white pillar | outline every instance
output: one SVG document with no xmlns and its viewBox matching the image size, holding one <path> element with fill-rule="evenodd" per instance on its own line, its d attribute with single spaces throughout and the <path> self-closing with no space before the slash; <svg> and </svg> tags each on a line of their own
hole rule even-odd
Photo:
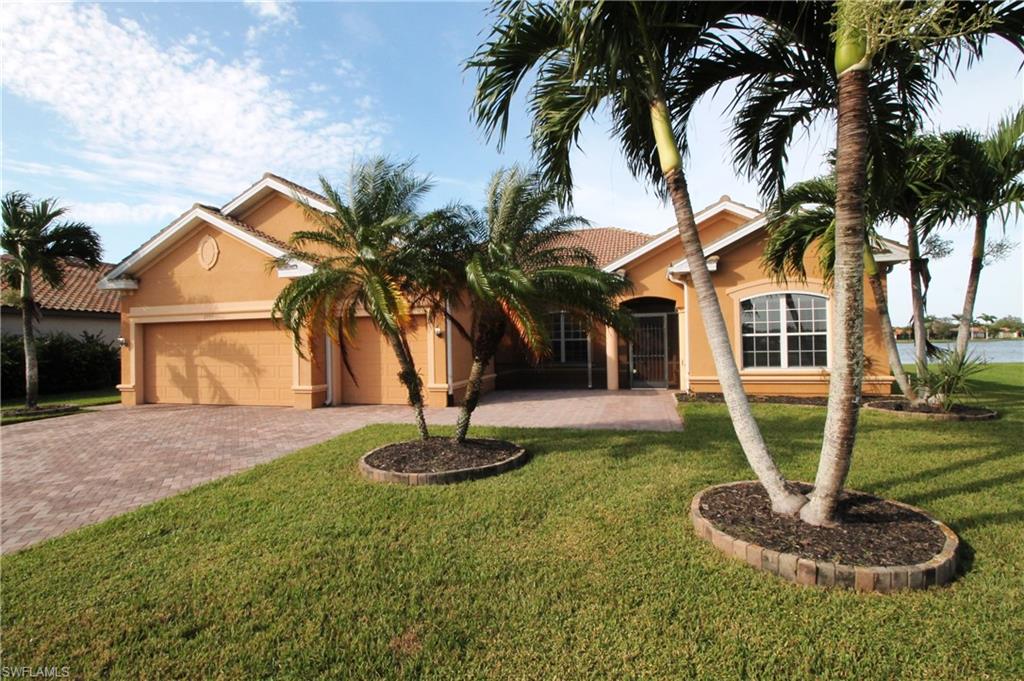
<svg viewBox="0 0 1024 681">
<path fill-rule="evenodd" d="M 618 368 L 619 360 L 618 335 L 614 328 L 610 327 L 606 327 L 606 341 L 605 348 L 606 352 L 607 390 L 619 390 L 619 382 Z"/>
</svg>

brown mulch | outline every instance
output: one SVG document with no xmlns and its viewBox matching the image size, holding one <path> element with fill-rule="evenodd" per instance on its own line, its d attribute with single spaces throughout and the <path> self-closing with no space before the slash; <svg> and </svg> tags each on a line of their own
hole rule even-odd
<svg viewBox="0 0 1024 681">
<path fill-rule="evenodd" d="M 793 405 L 822 406 L 827 406 L 827 397 L 822 396 L 748 395 L 748 401 L 755 403 L 763 403 Z M 724 397 L 722 393 L 676 393 L 677 401 L 681 403 L 686 402 L 724 403 Z"/>
<path fill-rule="evenodd" d="M 476 468 L 505 461 L 521 448 L 517 445 L 506 441 L 486 439 L 467 439 L 462 445 L 447 437 L 432 437 L 426 440 L 414 440 L 392 444 L 378 450 L 367 457 L 366 462 L 371 466 L 378 469 L 406 473 L 432 473 L 471 468 Z"/>
<path fill-rule="evenodd" d="M 700 508 L 701 514 L 719 529 L 735 537 L 776 551 L 790 553 L 809 559 L 840 563 L 847 565 L 886 566 L 909 565 L 927 561 L 940 552 L 945 545 L 945 535 L 930 519 L 922 514 L 867 494 L 846 492 L 840 502 L 839 511 L 840 523 L 834 527 L 817 527 L 806 524 L 798 518 L 781 516 L 772 513 L 768 497 L 760 483 L 745 483 L 711 490 L 702 496 Z M 798 487 L 805 493 L 810 491 L 809 485 L 799 483 Z"/>
<path fill-rule="evenodd" d="M 937 406 L 928 404 L 913 405 L 908 401 L 895 399 L 873 401 L 869 404 L 873 407 L 890 411 L 931 414 L 982 415 L 988 415 L 992 413 L 991 409 L 960 404 L 954 404 L 947 412 Z"/>
</svg>

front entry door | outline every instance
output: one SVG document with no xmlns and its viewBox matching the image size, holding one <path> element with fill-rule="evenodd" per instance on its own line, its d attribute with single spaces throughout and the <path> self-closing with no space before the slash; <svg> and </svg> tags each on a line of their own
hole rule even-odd
<svg viewBox="0 0 1024 681">
<path fill-rule="evenodd" d="M 634 314 L 635 322 L 634 339 L 630 346 L 630 358 L 631 388 L 664 388 L 668 386 L 668 354 L 667 313 Z"/>
</svg>

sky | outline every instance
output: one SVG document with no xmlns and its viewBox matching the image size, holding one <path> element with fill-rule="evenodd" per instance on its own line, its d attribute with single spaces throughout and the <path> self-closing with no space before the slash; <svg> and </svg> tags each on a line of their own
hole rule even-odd
<svg viewBox="0 0 1024 681">
<path fill-rule="evenodd" d="M 501 152 L 475 126 L 470 115 L 476 77 L 462 67 L 490 30 L 486 5 L 474 3 L 298 3 L 279 1 L 225 3 L 4 3 L 0 10 L 2 125 L 0 132 L 0 188 L 57 197 L 101 234 L 107 260 L 115 263 L 196 202 L 221 205 L 270 171 L 314 188 L 319 174 L 340 183 L 353 160 L 376 154 L 415 159 L 417 170 L 432 175 L 435 185 L 426 208 L 458 200 L 480 205 L 489 175 L 498 167 L 530 163 L 529 125 L 524 106 L 513 113 L 509 139 Z M 573 158 L 575 213 L 599 224 L 658 234 L 673 225 L 672 212 L 643 184 L 630 176 L 602 116 L 586 124 Z M 928 123 L 932 129 L 987 128 L 1024 101 L 1020 56 L 1004 44 L 992 43 L 983 61 L 942 81 L 942 96 Z M 709 205 L 725 195 L 748 205 L 761 205 L 755 185 L 735 174 L 731 162 L 727 89 L 700 105 L 689 132 L 691 152 L 686 165 L 694 207 Z M 1022 315 L 1024 293 L 1021 221 L 1011 217 L 1004 234 L 1018 245 L 1006 258 L 984 269 L 975 314 Z M 944 317 L 962 309 L 972 232 L 962 225 L 944 232 L 953 242 L 953 255 L 933 263 L 929 313 Z M 788 177 L 792 182 L 819 174 L 834 139 L 834 122 L 824 118 L 798 139 L 791 150 Z M 890 307 L 897 325 L 910 319 L 909 282 L 905 264 L 890 275 Z M 905 242 L 898 225 L 883 233 Z M 1004 237 L 999 221 L 989 229 L 994 239 Z"/>
</svg>

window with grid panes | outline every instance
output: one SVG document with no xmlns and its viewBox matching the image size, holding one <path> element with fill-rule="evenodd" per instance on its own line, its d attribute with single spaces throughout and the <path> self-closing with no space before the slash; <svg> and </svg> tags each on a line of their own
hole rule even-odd
<svg viewBox="0 0 1024 681">
<path fill-rule="evenodd" d="M 822 296 L 810 294 L 769 294 L 741 301 L 742 362 L 744 368 L 802 368 L 827 367 L 827 300 Z"/>
<path fill-rule="evenodd" d="M 552 350 L 550 361 L 563 364 L 587 364 L 587 330 L 583 323 L 567 312 L 558 312 L 550 315 L 549 319 Z"/>
</svg>

